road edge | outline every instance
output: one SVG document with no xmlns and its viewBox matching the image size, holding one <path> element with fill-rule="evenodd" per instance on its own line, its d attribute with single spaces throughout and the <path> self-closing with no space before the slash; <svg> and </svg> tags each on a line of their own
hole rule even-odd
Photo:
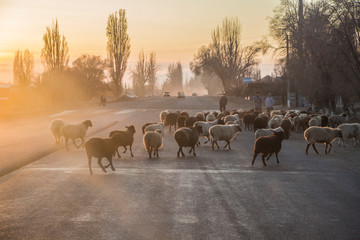
<svg viewBox="0 0 360 240">
<path fill-rule="evenodd" d="M 24 161 L 21 161 L 13 164 L 2 169 L 0 169 L 0 178 L 23 167 L 40 159 L 58 151 L 65 149 L 65 146 L 61 145 L 63 146 L 55 146 L 38 153 Z M 88 135 L 86 136 L 90 137 L 115 125 L 119 122 L 118 121 L 114 121 L 114 122 L 92 132 Z"/>
</svg>

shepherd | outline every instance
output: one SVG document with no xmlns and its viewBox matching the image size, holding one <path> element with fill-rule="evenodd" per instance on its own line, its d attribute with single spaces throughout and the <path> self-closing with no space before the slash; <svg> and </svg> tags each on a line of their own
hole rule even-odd
<svg viewBox="0 0 360 240">
<path fill-rule="evenodd" d="M 228 101 L 227 97 L 224 95 L 220 98 L 220 112 L 222 112 L 226 110 L 226 106 Z"/>
</svg>

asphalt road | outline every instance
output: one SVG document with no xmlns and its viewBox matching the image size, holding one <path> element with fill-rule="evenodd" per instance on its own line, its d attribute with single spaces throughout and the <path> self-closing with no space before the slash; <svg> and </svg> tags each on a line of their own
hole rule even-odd
<svg viewBox="0 0 360 240">
<path fill-rule="evenodd" d="M 73 109 L 49 116 L 45 116 L 0 124 L 0 169 L 4 174 L 0 179 L 0 239 L 360 239 L 360 149 L 353 147 L 339 148 L 335 143 L 330 155 L 324 155 L 324 146 L 317 147 L 321 155 L 317 155 L 310 149 L 310 155 L 305 155 L 306 143 L 301 134 L 292 134 L 289 140 L 284 141 L 282 150 L 279 155 L 279 166 L 273 156 L 267 166 L 263 168 L 260 155 L 252 167 L 253 133 L 248 131 L 240 133 L 231 143 L 232 150 L 222 150 L 211 151 L 209 143 L 197 148 L 197 157 L 187 154 L 185 158 L 176 158 L 177 146 L 172 134 L 166 131 L 164 138 L 164 147 L 159 152 L 160 157 L 149 160 L 142 144 L 141 126 L 147 122 L 159 121 L 159 114 L 162 109 L 185 110 L 194 115 L 198 110 L 218 109 L 217 99 L 192 97 L 183 100 L 154 98 L 110 104 L 104 108 L 94 107 L 83 109 Z M 61 118 L 69 122 L 79 122 L 90 118 L 95 126 L 89 130 L 89 136 L 106 137 L 111 130 L 122 129 L 127 125 L 134 125 L 137 131 L 133 150 L 134 158 L 128 152 L 114 160 L 115 171 L 102 172 L 94 158 L 93 163 L 94 176 L 89 175 L 85 150 L 70 146 L 69 153 L 61 147 L 56 147 L 48 129 L 48 125 L 53 118 Z M 5 175 L 4 169 L 12 170 L 30 161 L 34 162 Z"/>
</svg>

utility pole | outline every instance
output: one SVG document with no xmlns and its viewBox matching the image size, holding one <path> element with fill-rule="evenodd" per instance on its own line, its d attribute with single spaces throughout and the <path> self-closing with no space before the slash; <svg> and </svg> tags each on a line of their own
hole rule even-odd
<svg viewBox="0 0 360 240">
<path fill-rule="evenodd" d="M 287 57 L 286 65 L 287 81 L 287 107 L 290 108 L 290 82 L 289 65 L 289 36 L 286 32 L 286 41 Z"/>
<path fill-rule="evenodd" d="M 298 27 L 299 25 L 298 33 L 298 37 L 299 37 L 298 41 L 299 61 L 300 68 L 299 75 L 293 80 L 295 80 L 294 84 L 295 90 L 296 99 L 295 102 L 296 106 L 299 106 L 298 100 L 299 100 L 299 90 L 300 86 L 302 90 L 302 95 L 304 90 L 303 86 L 305 79 L 305 71 L 306 65 L 305 67 L 304 50 L 304 40 L 303 36 L 304 32 L 304 23 L 303 4 L 303 0 L 299 0 L 299 22 Z"/>
</svg>

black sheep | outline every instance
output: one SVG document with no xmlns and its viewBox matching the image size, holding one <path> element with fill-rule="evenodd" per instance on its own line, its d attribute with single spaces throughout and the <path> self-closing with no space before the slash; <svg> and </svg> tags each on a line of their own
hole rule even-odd
<svg viewBox="0 0 360 240">
<path fill-rule="evenodd" d="M 179 116 L 177 119 L 177 126 L 178 128 L 185 127 L 185 120 L 189 117 L 185 116 Z"/>
<path fill-rule="evenodd" d="M 185 154 L 182 150 L 183 147 L 191 147 L 190 151 L 189 152 L 190 154 L 193 150 L 193 156 L 196 156 L 195 149 L 195 145 L 196 147 L 199 137 L 199 133 L 200 133 L 202 129 L 201 125 L 196 127 L 190 127 L 188 128 L 186 127 L 178 129 L 174 134 L 174 137 L 179 147 L 177 154 L 177 157 L 180 157 L 180 152 L 184 158 Z"/>
<path fill-rule="evenodd" d="M 262 157 L 263 165 L 266 166 L 265 159 L 268 155 L 267 161 L 269 159 L 272 153 L 275 153 L 277 161 L 277 163 L 279 163 L 278 154 L 280 152 L 281 148 L 281 144 L 284 138 L 284 133 L 281 131 L 277 132 L 274 132 L 273 135 L 269 136 L 260 137 L 255 141 L 254 146 L 254 150 L 252 164 L 253 166 L 257 156 L 259 153 L 263 153 Z"/>
<path fill-rule="evenodd" d="M 254 113 L 247 113 L 249 114 L 245 114 L 243 120 L 245 125 L 245 129 L 248 129 L 250 131 L 252 129 L 254 121 L 257 115 Z"/>
<path fill-rule="evenodd" d="M 267 119 L 266 119 L 262 117 L 256 117 L 253 124 L 254 132 L 258 129 L 266 128 L 267 126 Z"/>
<path fill-rule="evenodd" d="M 190 118 L 186 118 L 185 123 L 185 127 L 192 127 L 194 123 L 198 121 L 199 120 L 195 117 L 188 117 Z"/>
<path fill-rule="evenodd" d="M 123 148 L 124 146 L 124 152 L 122 153 L 126 153 L 128 145 L 130 148 L 131 157 L 133 157 L 132 148 L 132 147 L 134 140 L 134 135 L 136 131 L 134 126 L 132 125 L 130 126 L 126 126 L 127 130 L 126 131 L 122 131 L 116 130 L 110 132 L 109 136 L 110 138 L 114 135 L 117 134 L 121 137 L 119 138 L 118 139 L 117 146 L 116 150 L 118 157 L 121 157 L 118 151 L 118 147 L 122 146 Z"/>
<path fill-rule="evenodd" d="M 92 138 L 85 142 L 85 148 L 88 160 L 88 164 L 90 173 L 91 175 L 93 174 L 91 166 L 91 163 L 92 157 L 98 158 L 98 163 L 102 170 L 106 173 L 106 168 L 110 166 L 113 171 L 115 171 L 115 169 L 112 162 L 112 157 L 115 152 L 117 148 L 117 144 L 120 140 L 121 136 L 119 134 L 115 134 L 110 138 Z M 104 167 L 101 162 L 104 157 L 108 159 L 109 163 L 108 165 Z"/>
<path fill-rule="evenodd" d="M 175 126 L 174 127 L 176 131 L 176 123 L 177 119 L 180 114 L 181 113 L 176 112 L 175 113 L 171 113 L 167 114 L 165 120 L 164 124 L 165 126 L 169 126 L 169 132 L 171 132 L 171 126 Z"/>
</svg>

